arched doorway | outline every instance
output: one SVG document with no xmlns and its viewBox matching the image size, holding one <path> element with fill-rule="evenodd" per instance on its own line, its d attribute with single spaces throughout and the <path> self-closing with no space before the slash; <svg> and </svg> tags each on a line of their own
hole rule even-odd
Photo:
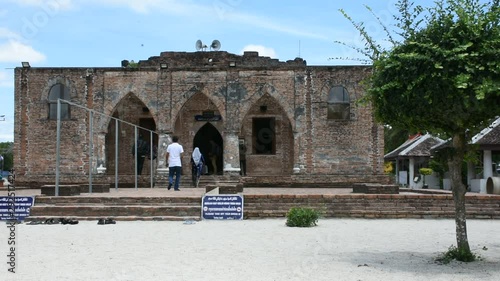
<svg viewBox="0 0 500 281">
<path fill-rule="evenodd" d="M 246 174 L 250 176 L 261 175 L 271 176 L 288 175 L 292 174 L 294 160 L 294 137 L 291 123 L 285 111 L 277 99 L 266 93 L 252 104 L 242 121 L 239 139 L 246 144 Z"/>
<path fill-rule="evenodd" d="M 205 125 L 200 128 L 194 137 L 193 142 L 193 148 L 198 147 L 205 158 L 208 168 L 209 174 L 222 174 L 223 168 L 223 138 L 219 132 L 212 124 L 207 122 Z"/>
<path fill-rule="evenodd" d="M 115 165 L 118 164 L 118 173 L 121 175 L 133 175 L 135 172 L 135 158 L 131 153 L 133 148 L 135 135 L 135 128 L 129 124 L 120 122 L 118 124 L 118 130 L 116 130 L 116 123 L 113 119 L 108 125 L 108 132 L 105 139 L 106 145 L 107 173 L 110 174 L 115 174 Z M 153 117 L 144 103 L 133 93 L 129 93 L 119 101 L 112 114 L 113 117 L 144 128 L 154 131 L 156 130 L 156 124 Z M 148 130 L 139 129 L 138 133 L 149 145 L 151 136 Z M 142 175 L 149 175 L 152 161 L 148 159 L 144 163 L 142 171 Z M 115 163 L 115 155 L 116 139 L 118 139 L 118 163 Z M 153 133 L 153 146 L 157 146 L 158 140 L 158 136 Z M 118 131 L 118 138 L 116 138 L 116 131 Z"/>
</svg>

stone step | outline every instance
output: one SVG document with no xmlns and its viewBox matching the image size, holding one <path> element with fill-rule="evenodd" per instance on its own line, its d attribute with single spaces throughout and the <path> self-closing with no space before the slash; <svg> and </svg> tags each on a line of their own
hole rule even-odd
<svg viewBox="0 0 500 281">
<path fill-rule="evenodd" d="M 149 206 L 127 205 L 113 206 L 91 205 L 83 205 L 50 206 L 39 206 L 35 204 L 31 209 L 30 216 L 46 216 L 69 217 L 79 216 L 92 217 L 109 217 L 124 216 L 147 217 L 174 216 L 201 216 L 201 206 Z"/>
<path fill-rule="evenodd" d="M 58 220 L 60 218 L 71 219 L 81 221 L 97 221 L 101 219 L 111 218 L 116 221 L 200 221 L 202 217 L 198 216 L 111 216 L 113 217 L 107 216 L 48 216 L 31 216 L 26 218 L 26 222 L 35 221 L 44 222 L 48 219 L 54 219 Z"/>
<path fill-rule="evenodd" d="M 56 197 L 42 196 L 37 196 L 35 199 L 35 206 L 48 205 L 68 205 L 89 204 L 112 205 L 195 205 L 201 205 L 201 197 L 197 196 L 173 197 L 104 197 L 82 196 L 60 196 Z"/>
</svg>

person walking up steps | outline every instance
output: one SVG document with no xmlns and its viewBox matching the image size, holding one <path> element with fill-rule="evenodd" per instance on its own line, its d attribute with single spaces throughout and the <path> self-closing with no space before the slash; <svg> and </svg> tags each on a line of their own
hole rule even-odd
<svg viewBox="0 0 500 281">
<path fill-rule="evenodd" d="M 193 151 L 191 159 L 192 169 L 192 177 L 193 185 L 194 187 L 198 187 L 199 180 L 202 173 L 205 162 L 204 158 L 200 151 L 198 147 L 195 147 Z"/>
<path fill-rule="evenodd" d="M 168 189 L 169 191 L 174 184 L 174 191 L 180 191 L 179 187 L 182 167 L 181 159 L 181 155 L 184 151 L 182 146 L 178 142 L 178 137 L 173 135 L 172 140 L 174 142 L 167 146 L 167 154 L 166 156 L 168 164 L 169 170 L 169 182 Z M 175 177 L 175 185 L 174 182 L 174 175 Z"/>
<path fill-rule="evenodd" d="M 138 137 L 136 144 L 137 146 L 137 155 L 135 155 L 135 149 L 136 151 L 135 143 L 132 149 L 132 155 L 136 156 L 135 163 L 136 161 L 137 170 L 137 174 L 140 175 L 142 174 L 143 167 L 146 156 L 150 154 L 150 148 L 148 142 L 144 141 L 142 133 Z"/>
</svg>

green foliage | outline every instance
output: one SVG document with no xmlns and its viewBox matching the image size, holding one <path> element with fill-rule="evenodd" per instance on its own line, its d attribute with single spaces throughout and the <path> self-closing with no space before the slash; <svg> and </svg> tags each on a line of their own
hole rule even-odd
<svg viewBox="0 0 500 281">
<path fill-rule="evenodd" d="M 426 188 L 427 188 L 427 185 L 425 183 L 425 179 L 427 175 L 431 175 L 433 172 L 433 170 L 429 168 L 420 168 L 419 171 L 421 175 L 422 173 L 423 177 L 423 187 Z"/>
<path fill-rule="evenodd" d="M 3 142 L 1 143 L 0 144 L 0 155 L 2 155 L 4 159 L 3 166 L 3 170 L 7 171 L 13 168 L 13 154 L 12 150 L 13 146 L 13 142 Z M 0 162 L 0 169 L 2 164 Z"/>
<path fill-rule="evenodd" d="M 419 170 L 420 174 L 425 175 L 431 175 L 433 172 L 433 170 L 429 168 L 420 168 Z"/>
<path fill-rule="evenodd" d="M 397 27 L 401 30 L 396 33 L 402 38 L 401 42 L 395 42 L 392 36 L 388 35 L 388 41 L 394 43 L 391 49 L 382 49 L 367 32 L 363 24 L 356 23 L 342 11 L 345 17 L 352 23 L 365 41 L 365 47 L 359 51 L 373 61 L 373 74 L 369 80 L 364 102 L 372 104 L 376 119 L 384 124 L 413 131 L 424 131 L 433 134 L 442 134 L 451 138 L 450 147 L 446 157 L 452 181 L 454 199 L 461 205 L 456 207 L 457 228 L 465 229 L 465 195 L 466 189 L 459 177 L 469 147 L 467 145 L 473 136 L 488 125 L 499 115 L 500 101 L 500 12 L 500 0 L 493 0 L 485 2 L 478 0 L 436 0 L 433 7 L 423 8 L 407 0 L 399 0 L 396 5 L 401 15 L 394 18 L 398 21 Z M 463 252 L 470 252 L 466 235 L 457 233 L 457 244 Z"/>
<path fill-rule="evenodd" d="M 317 210 L 306 208 L 295 207 L 291 208 L 287 214 L 287 218 L 286 225 L 290 227 L 309 227 L 316 226 L 319 218 L 320 214 Z"/>
<path fill-rule="evenodd" d="M 374 71 L 367 97 L 374 105 L 376 118 L 386 124 L 421 131 L 428 131 L 432 133 L 445 133 L 449 136 L 469 130 L 468 136 L 472 136 L 481 129 L 497 115 L 500 104 L 500 62 L 497 58 L 500 53 L 500 28 L 490 22 L 498 22 L 500 15 L 497 0 L 489 4 L 481 4 L 476 0 L 440 0 L 435 7 L 426 9 L 425 27 L 421 28 L 405 24 L 401 34 L 405 40 L 388 51 L 379 51 L 380 55 L 374 61 Z M 409 1 L 399 1 L 404 4 Z"/>
<path fill-rule="evenodd" d="M 137 68 L 139 67 L 139 63 L 134 62 L 134 60 L 131 60 L 128 65 L 127 67 L 130 68 Z"/>
<path fill-rule="evenodd" d="M 409 130 L 395 127 L 387 126 L 385 126 L 384 131 L 384 153 L 386 154 L 392 151 L 397 148 L 408 139 L 409 135 L 411 134 Z"/>
<path fill-rule="evenodd" d="M 460 261 L 463 262 L 472 262 L 477 260 L 481 260 L 481 257 L 465 249 L 460 249 L 452 245 L 452 246 L 449 247 L 448 251 L 445 252 L 438 256 L 435 260 L 435 261 L 443 264 L 447 264 L 454 260 Z"/>
<path fill-rule="evenodd" d="M 429 162 L 429 167 L 441 177 L 444 177 L 444 174 L 446 171 L 447 170 L 446 163 L 439 162 L 438 160 L 432 159 Z"/>
<path fill-rule="evenodd" d="M 441 161 L 441 159 L 435 157 L 429 161 L 429 168 L 430 168 L 439 175 L 440 187 L 442 190 L 443 188 L 443 181 L 444 175 L 448 168 L 447 169 L 447 165 L 445 161 Z"/>
</svg>

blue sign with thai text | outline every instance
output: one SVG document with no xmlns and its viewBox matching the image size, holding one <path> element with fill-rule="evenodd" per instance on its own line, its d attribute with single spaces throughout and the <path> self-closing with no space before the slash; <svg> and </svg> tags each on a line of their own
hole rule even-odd
<svg viewBox="0 0 500 281">
<path fill-rule="evenodd" d="M 222 195 L 207 195 L 203 196 L 202 201 L 202 219 L 225 220 L 239 220 L 243 219 L 243 196 L 241 195 L 233 194 L 229 195 L 226 194 Z"/>
<path fill-rule="evenodd" d="M 22 221 L 29 216 L 31 208 L 34 204 L 34 197 L 22 196 L 0 196 L 0 220 L 13 220 Z"/>
<path fill-rule="evenodd" d="M 220 121 L 222 120 L 222 116 L 220 115 L 212 115 L 208 116 L 202 115 L 195 115 L 195 120 L 198 121 Z"/>
</svg>

